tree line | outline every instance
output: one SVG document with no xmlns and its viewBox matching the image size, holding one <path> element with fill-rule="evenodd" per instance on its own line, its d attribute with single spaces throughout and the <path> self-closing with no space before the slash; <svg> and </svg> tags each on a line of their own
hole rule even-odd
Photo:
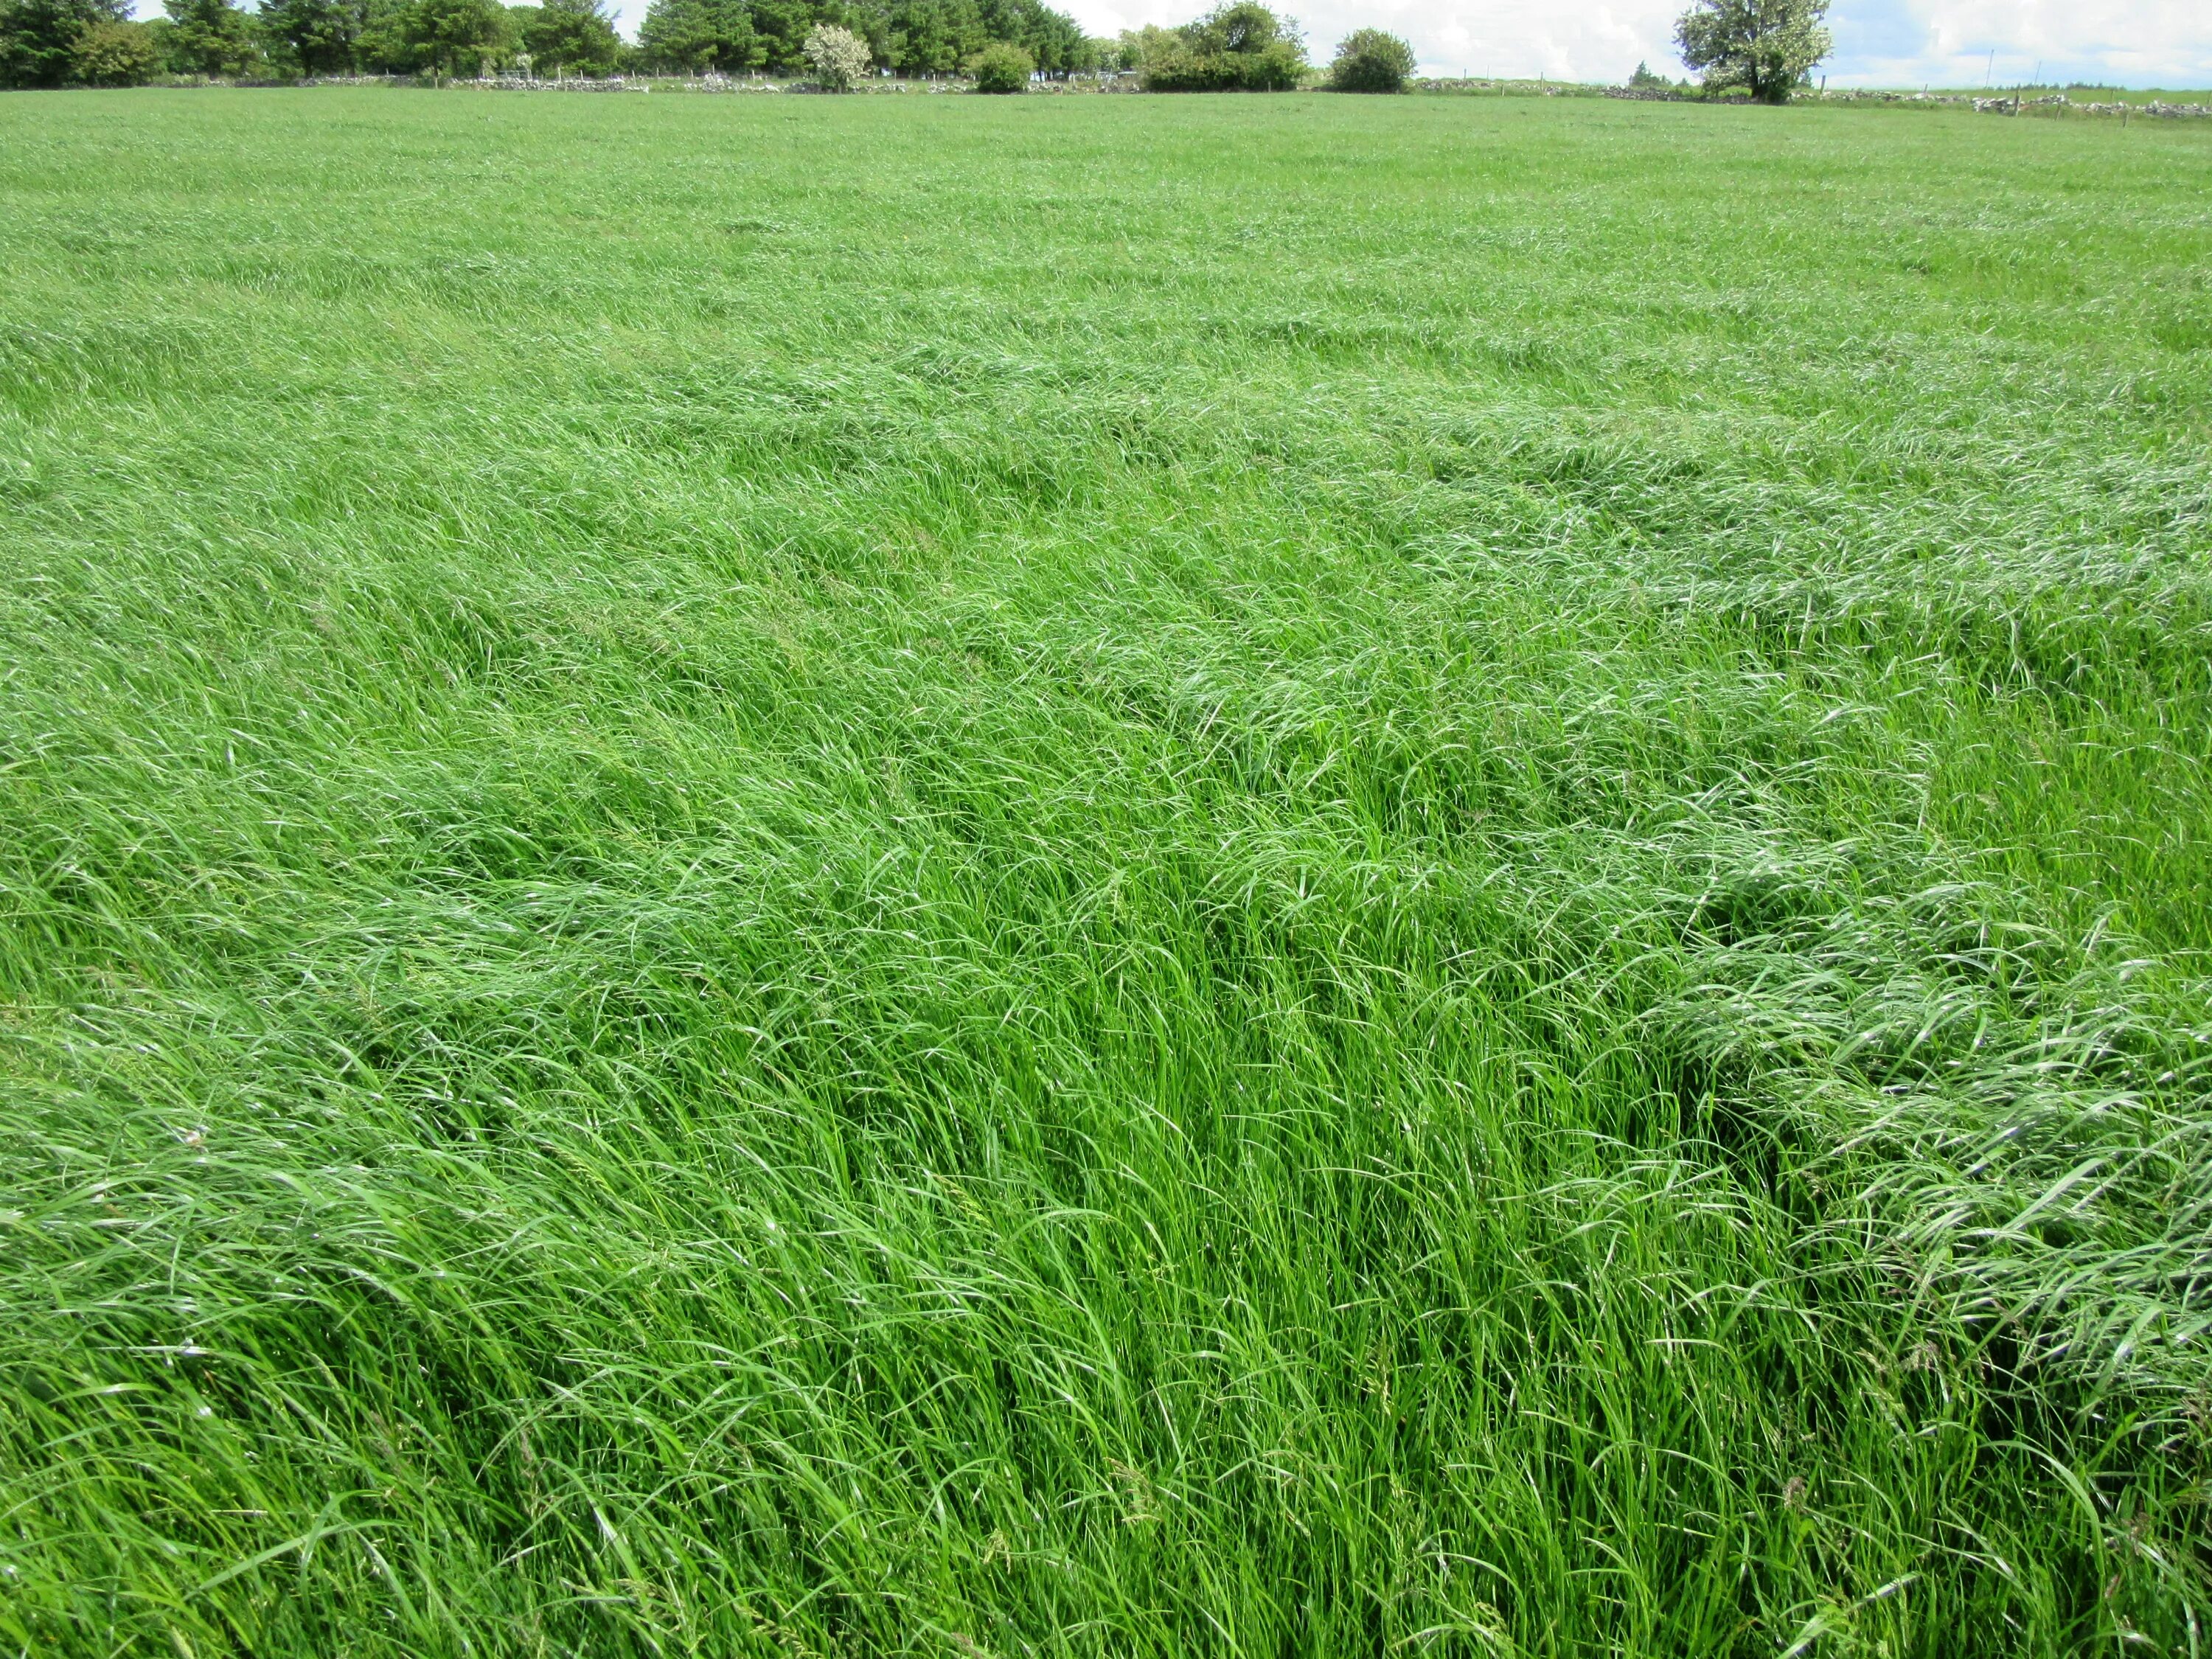
<svg viewBox="0 0 2212 1659">
<path fill-rule="evenodd" d="M 0 0 L 0 86 L 133 85 L 166 75 L 213 77 L 489 73 L 514 67 L 539 74 L 602 76 L 618 71 L 807 75 L 825 87 L 843 88 L 870 71 L 922 77 L 967 73 L 983 91 L 1020 91 L 1032 76 L 1135 71 L 1153 91 L 1279 91 L 1310 83 L 1315 76 L 1297 28 L 1256 0 L 1231 0 L 1179 28 L 1146 27 L 1111 40 L 1085 36 L 1073 18 L 1036 0 L 652 0 L 635 45 L 622 40 L 604 0 L 546 0 L 508 6 L 497 0 L 263 0 L 250 12 L 231 0 L 165 0 L 163 19 L 133 21 L 131 0 Z M 1677 24 L 1677 49 L 1711 92 L 1739 88 L 1759 101 L 1784 102 L 1831 47 L 1823 0 L 1693 0 Z M 1412 46 L 1394 34 L 1360 28 L 1340 44 L 1324 84 L 1347 92 L 1399 92 L 1415 68 Z"/>
<path fill-rule="evenodd" d="M 165 17 L 135 22 L 130 0 L 0 0 L 0 86 L 133 85 L 162 76 L 281 78 L 373 74 L 484 75 L 507 70 L 592 76 L 625 71 L 805 76 L 827 85 L 850 85 L 856 72 L 918 76 L 972 75 L 986 90 L 1019 90 L 1031 76 L 1134 71 L 1152 91 L 1285 90 L 1312 76 L 1297 31 L 1256 0 L 1234 0 L 1178 28 L 1148 27 L 1112 39 L 1086 36 L 1072 18 L 1036 0 L 652 0 L 634 45 L 620 38 L 605 0 L 550 0 L 507 6 L 496 0 L 264 0 L 252 11 L 230 0 L 164 0 Z M 1397 90 L 1414 67 L 1412 48 L 1395 36 L 1363 29 L 1344 42 L 1328 82 L 1345 90 Z"/>
<path fill-rule="evenodd" d="M 1033 0 L 653 0 L 640 27 L 638 52 L 649 66 L 668 70 L 805 74 L 810 67 L 804 44 L 817 25 L 847 30 L 867 48 L 871 67 L 914 77 L 959 74 L 992 45 L 1012 46 L 1027 55 L 1036 70 L 1054 76 L 1113 69 L 1111 43 L 1087 37 L 1072 18 Z"/>
<path fill-rule="evenodd" d="M 902 75 L 957 73 L 985 48 L 999 43 L 1019 48 L 1042 73 L 1064 74 L 1115 67 L 1116 43 L 1087 38 L 1072 18 L 1035 0 L 653 0 L 635 45 L 623 40 L 604 0 L 546 0 L 507 6 L 495 0 L 264 0 L 251 11 L 230 0 L 164 0 L 164 18 L 132 21 L 130 0 L 0 0 L 0 86 L 130 85 L 167 76 L 280 78 L 363 74 L 478 75 L 520 67 L 541 74 L 599 76 L 626 71 L 806 74 L 805 40 L 820 25 L 848 30 L 866 45 L 873 64 Z"/>
</svg>

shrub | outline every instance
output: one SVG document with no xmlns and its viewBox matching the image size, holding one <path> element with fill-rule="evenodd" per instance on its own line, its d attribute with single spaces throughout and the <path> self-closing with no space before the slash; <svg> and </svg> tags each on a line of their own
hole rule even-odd
<svg viewBox="0 0 2212 1659">
<path fill-rule="evenodd" d="M 868 46 L 850 31 L 833 25 L 817 24 L 807 36 L 801 51 L 819 87 L 827 91 L 848 91 L 870 68 L 872 58 Z"/>
<path fill-rule="evenodd" d="M 1256 0 L 1239 0 L 1173 31 L 1146 30 L 1140 38 L 1144 84 L 1148 91 L 1287 90 L 1297 87 L 1307 67 L 1303 49 L 1296 32 Z"/>
<path fill-rule="evenodd" d="M 78 36 L 74 47 L 75 78 L 94 87 L 141 86 L 163 69 L 163 50 L 151 28 L 143 24 L 103 18 L 87 25 Z"/>
<path fill-rule="evenodd" d="M 1340 43 L 1329 72 L 1329 87 L 1336 91 L 1392 94 L 1401 92 L 1417 62 L 1413 48 L 1403 39 L 1378 29 L 1364 28 L 1355 31 Z"/>
<path fill-rule="evenodd" d="M 1029 53 L 1009 43 L 994 44 L 972 59 L 969 66 L 978 93 L 1006 94 L 1025 92 L 1036 64 Z"/>
</svg>

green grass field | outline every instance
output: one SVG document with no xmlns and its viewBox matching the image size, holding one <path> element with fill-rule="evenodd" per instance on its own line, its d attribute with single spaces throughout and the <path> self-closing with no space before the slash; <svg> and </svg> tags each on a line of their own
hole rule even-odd
<svg viewBox="0 0 2212 1659">
<path fill-rule="evenodd" d="M 1905 113 L 1500 100 L 606 98 L 333 90 L 12 95 L 0 107 L 0 1641 L 10 1655 L 2186 1655 L 2212 1638 L 2212 131 Z"/>
</svg>

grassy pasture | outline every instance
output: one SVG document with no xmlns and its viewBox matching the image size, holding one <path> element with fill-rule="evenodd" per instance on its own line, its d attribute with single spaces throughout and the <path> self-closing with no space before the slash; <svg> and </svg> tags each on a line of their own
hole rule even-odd
<svg viewBox="0 0 2212 1659">
<path fill-rule="evenodd" d="M 1475 100 L 605 98 L 328 90 L 14 95 L 0 110 L 0 1645 L 90 1654 L 2197 1654 L 2211 1615 L 2207 1292 L 2212 1199 L 2212 131 L 1904 113 Z"/>
</svg>

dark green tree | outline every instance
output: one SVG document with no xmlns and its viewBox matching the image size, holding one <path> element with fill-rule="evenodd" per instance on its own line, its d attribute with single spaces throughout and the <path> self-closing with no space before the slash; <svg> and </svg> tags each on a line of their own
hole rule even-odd
<svg viewBox="0 0 2212 1659">
<path fill-rule="evenodd" d="M 639 46 L 647 63 L 658 68 L 692 71 L 710 70 L 738 75 L 761 66 L 767 53 L 743 0 L 653 0 L 640 27 Z"/>
<path fill-rule="evenodd" d="M 366 21 L 360 0 L 263 0 L 258 20 L 266 41 L 306 75 L 343 74 L 356 67 L 357 49 Z"/>
<path fill-rule="evenodd" d="M 79 40 L 87 28 L 102 23 L 125 23 L 130 20 L 130 0 L 0 0 L 0 85 L 13 87 L 56 87 L 82 78 L 77 53 Z"/>
<path fill-rule="evenodd" d="M 1417 64 L 1414 51 L 1405 40 L 1378 29 L 1364 28 L 1354 32 L 1341 42 L 1330 68 L 1328 83 L 1333 90 L 1363 93 L 1393 94 L 1402 92 Z"/>
<path fill-rule="evenodd" d="M 765 65 L 784 74 L 803 74 L 810 72 L 802 52 L 803 43 L 817 21 L 842 18 L 842 12 L 809 3 L 809 0 L 748 0 L 747 10 L 752 27 L 761 44 Z"/>
<path fill-rule="evenodd" d="M 801 48 L 817 25 L 847 30 L 866 44 L 873 64 L 907 75 L 954 74 L 994 42 L 1014 46 L 1029 53 L 1039 70 L 1059 76 L 1099 62 L 1098 44 L 1087 42 L 1073 19 L 1036 0 L 653 0 L 639 34 L 639 50 L 647 61 L 665 68 L 739 72 L 763 66 L 775 73 L 815 76 Z"/>
<path fill-rule="evenodd" d="M 597 0 L 544 0 L 539 6 L 518 9 L 520 44 L 539 68 L 594 76 L 612 72 L 621 55 L 622 44 L 611 16 Z"/>
<path fill-rule="evenodd" d="M 230 77 L 245 73 L 260 64 L 262 54 L 252 17 L 228 0 L 164 0 L 164 9 L 171 26 L 164 33 L 169 67 L 178 74 Z"/>
<path fill-rule="evenodd" d="M 1755 101 L 1770 104 L 1785 103 L 1792 89 L 1808 80 L 1810 70 L 1832 49 L 1832 36 L 1823 25 L 1828 0 L 1695 0 L 1677 22 L 1676 44 L 1682 62 L 1702 72 L 1703 85 L 1711 92 L 1745 88 Z"/>
<path fill-rule="evenodd" d="M 362 28 L 355 44 L 356 62 L 362 70 L 377 73 L 408 73 L 421 68 L 423 61 L 409 35 L 410 0 L 362 0 Z"/>
<path fill-rule="evenodd" d="M 889 12 L 885 54 L 892 69 L 907 76 L 952 74 L 991 42 L 975 0 L 895 0 Z"/>
<path fill-rule="evenodd" d="M 1084 34 L 1072 17 L 1048 8 L 1038 0 L 979 0 L 978 9 L 984 33 L 989 40 L 1017 46 L 1030 54 L 1037 68 L 1053 76 L 1066 73 L 1083 43 Z"/>
<path fill-rule="evenodd" d="M 473 70 L 512 43 L 513 26 L 504 9 L 494 0 L 415 0 L 405 13 L 402 28 L 405 41 L 420 62 L 434 66 L 441 75 L 453 76 L 459 65 Z"/>
</svg>

